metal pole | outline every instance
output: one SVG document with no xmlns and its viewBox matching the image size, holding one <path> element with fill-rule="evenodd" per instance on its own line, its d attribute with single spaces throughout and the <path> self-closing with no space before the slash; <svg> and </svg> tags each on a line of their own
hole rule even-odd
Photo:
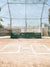
<svg viewBox="0 0 50 67">
<path fill-rule="evenodd" d="M 10 19 L 10 35 L 12 32 L 12 22 L 11 13 L 9 5 L 8 0 L 7 1 L 8 7 Z"/>
<path fill-rule="evenodd" d="M 41 32 L 41 37 L 42 35 L 42 20 L 44 8 L 45 4 L 45 0 L 44 0 L 43 7 L 42 6 L 42 11 L 40 20 L 41 24 L 40 26 Z"/>
<path fill-rule="evenodd" d="M 50 8 L 49 10 L 49 21 L 48 30 L 48 34 L 50 37 Z"/>
<path fill-rule="evenodd" d="M 49 10 L 49 26 L 50 24 L 50 8 Z"/>
<path fill-rule="evenodd" d="M 25 1 L 25 23 L 26 27 L 25 31 L 27 32 L 27 21 L 26 10 L 26 0 Z"/>
</svg>

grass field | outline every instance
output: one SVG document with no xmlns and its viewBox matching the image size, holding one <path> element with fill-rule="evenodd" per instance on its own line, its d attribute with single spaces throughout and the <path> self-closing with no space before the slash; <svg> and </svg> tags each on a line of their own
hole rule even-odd
<svg viewBox="0 0 50 67">
<path fill-rule="evenodd" d="M 12 39 L 4 38 L 6 39 L 0 38 L 0 67 L 50 67 L 50 38 L 40 39 Z"/>
</svg>

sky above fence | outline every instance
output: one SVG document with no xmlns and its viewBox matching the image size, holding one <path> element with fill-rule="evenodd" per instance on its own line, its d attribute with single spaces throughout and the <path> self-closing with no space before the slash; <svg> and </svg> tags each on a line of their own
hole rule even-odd
<svg viewBox="0 0 50 67">
<path fill-rule="evenodd" d="M 33 25 L 40 25 L 40 18 L 41 18 L 42 8 L 43 8 L 43 4 L 40 4 L 44 2 L 44 0 L 41 0 L 41 2 L 38 1 L 38 0 L 26 0 L 26 3 L 30 3 L 30 4 L 27 4 L 25 5 L 25 4 L 22 4 L 22 3 L 25 3 L 25 0 L 15 0 L 13 1 L 13 0 L 8 0 L 10 4 L 9 3 L 10 11 L 11 11 L 11 18 L 12 18 L 12 26 L 25 26 L 25 20 L 27 20 L 26 22 L 27 22 L 27 24 L 28 26 L 33 26 Z M 0 18 L 2 18 L 3 19 L 3 22 L 0 21 L 3 25 L 7 26 L 8 24 L 10 24 L 10 16 L 9 16 L 9 9 L 8 9 L 8 4 L 6 4 L 7 3 L 7 0 L 0 0 L 0 7 L 1 7 L 1 11 L 0 11 Z M 47 0 L 45 0 L 47 4 L 49 4 L 44 6 L 43 17 L 42 17 L 43 19 L 42 19 L 42 23 L 47 23 L 48 25 L 49 21 L 48 22 L 49 8 L 50 8 L 50 0 L 47 1 Z M 31 4 L 31 3 L 39 3 L 39 4 Z M 18 4 L 13 4 L 13 3 L 18 3 Z M 19 3 L 21 3 L 20 5 Z M 12 4 L 11 4 L 12 3 Z"/>
</svg>

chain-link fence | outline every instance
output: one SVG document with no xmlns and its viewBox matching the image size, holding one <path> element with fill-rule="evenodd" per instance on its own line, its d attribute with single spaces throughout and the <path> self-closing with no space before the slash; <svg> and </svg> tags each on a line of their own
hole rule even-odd
<svg viewBox="0 0 50 67">
<path fill-rule="evenodd" d="M 1 17 L 3 21 L 1 21 L 1 23 L 4 27 L 4 29 L 7 28 L 5 29 L 9 31 L 9 34 L 11 34 L 11 37 L 14 38 L 18 38 L 22 37 L 26 38 L 24 37 L 29 38 L 29 37 L 32 38 L 41 38 L 41 36 L 49 36 L 50 34 L 48 24 L 49 26 L 49 16 L 50 2 L 49 0 L 8 0 L 4 1 L 6 0 L 1 0 L 1 4 L 0 5 L 1 8 L 0 11 L 1 9 L 0 14 L 0 19 Z M 48 27 L 45 26 L 46 24 L 47 26 Z M 43 25 L 44 23 L 44 27 Z"/>
</svg>

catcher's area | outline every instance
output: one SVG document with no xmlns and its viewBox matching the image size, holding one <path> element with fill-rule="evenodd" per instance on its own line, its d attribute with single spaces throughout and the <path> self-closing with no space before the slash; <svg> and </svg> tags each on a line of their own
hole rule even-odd
<svg viewBox="0 0 50 67">
<path fill-rule="evenodd" d="M 0 38 L 0 67 L 50 67 L 50 37 L 49 39 L 45 38 L 47 39 L 5 39 L 1 38 L 3 39 Z"/>
</svg>

